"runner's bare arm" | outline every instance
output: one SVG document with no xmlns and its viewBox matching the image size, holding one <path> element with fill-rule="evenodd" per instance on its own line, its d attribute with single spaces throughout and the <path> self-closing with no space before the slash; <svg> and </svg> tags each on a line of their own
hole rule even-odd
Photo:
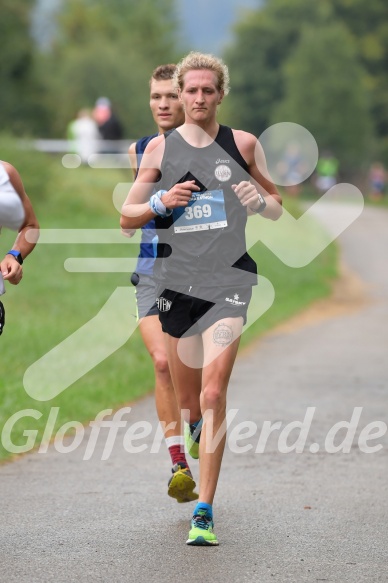
<svg viewBox="0 0 388 583">
<path fill-rule="evenodd" d="M 136 178 L 137 166 L 136 144 L 136 142 L 133 142 L 129 147 L 128 152 L 129 157 L 132 171 L 133 175 L 133 180 L 134 182 Z"/>
<path fill-rule="evenodd" d="M 160 136 L 152 140 L 147 146 L 144 152 L 137 177 L 130 190 L 123 206 L 120 221 L 121 228 L 125 230 L 130 229 L 136 229 L 142 227 L 156 216 L 149 206 L 149 200 L 154 189 L 160 177 L 160 166 L 164 150 L 164 137 Z"/>
<path fill-rule="evenodd" d="M 16 168 L 7 162 L 2 162 L 9 176 L 11 183 L 21 199 L 25 214 L 25 219 L 20 229 L 13 245 L 12 249 L 20 252 L 24 260 L 33 250 L 39 238 L 39 224 L 31 203 L 29 198 L 26 194 L 22 180 Z M 1 262 L 0 267 L 4 279 L 13 284 L 18 284 L 22 276 L 22 267 L 12 255 L 7 254 Z M 34 229 L 34 235 L 33 240 L 26 240 L 27 231 Z"/>
<path fill-rule="evenodd" d="M 136 149 L 137 142 L 133 142 L 129 147 L 128 152 L 129 157 L 133 176 L 133 183 L 136 179 L 138 167 L 138 160 L 137 156 Z M 136 228 L 122 228 L 122 234 L 129 238 L 133 237 L 136 232 Z"/>
<path fill-rule="evenodd" d="M 269 219 L 276 220 L 282 215 L 282 200 L 280 195 L 270 177 L 267 169 L 265 157 L 263 149 L 256 137 L 246 132 L 233 130 L 234 135 L 237 146 L 248 165 L 249 172 L 255 183 L 251 184 L 248 180 L 242 182 L 238 185 L 234 185 L 234 189 L 242 204 L 248 208 L 248 214 L 254 214 L 260 206 L 260 201 L 257 194 L 259 192 L 265 199 L 267 206 L 260 214 L 264 217 Z"/>
<path fill-rule="evenodd" d="M 144 153 L 136 180 L 132 187 L 122 208 L 122 213 L 120 221 L 120 225 L 122 229 L 135 229 L 143 226 L 157 215 L 150 209 L 149 200 L 153 190 L 158 188 L 157 183 L 160 177 L 160 166 L 164 151 L 164 136 L 158 136 L 149 143 Z M 170 210 L 182 206 L 187 206 L 193 191 L 200 191 L 199 187 L 195 185 L 195 180 L 175 184 L 169 191 L 165 192 L 161 198 L 163 205 Z"/>
<path fill-rule="evenodd" d="M 39 238 L 39 224 L 30 200 L 25 191 L 23 183 L 19 173 L 10 163 L 3 162 L 4 167 L 5 167 L 10 178 L 11 183 L 21 198 L 25 213 L 25 220 L 19 231 L 16 239 L 12 248 L 19 251 L 23 258 L 27 257 L 33 250 Z M 31 229 L 35 230 L 33 241 L 26 241 L 26 234 Z"/>
<path fill-rule="evenodd" d="M 130 146 L 128 150 L 128 153 L 130 161 L 132 171 L 133 175 L 133 181 L 135 181 L 136 177 L 137 167 L 136 142 L 133 142 Z M 135 234 L 136 233 L 136 229 L 125 229 L 121 229 L 122 234 L 128 238 L 132 238 Z"/>
</svg>

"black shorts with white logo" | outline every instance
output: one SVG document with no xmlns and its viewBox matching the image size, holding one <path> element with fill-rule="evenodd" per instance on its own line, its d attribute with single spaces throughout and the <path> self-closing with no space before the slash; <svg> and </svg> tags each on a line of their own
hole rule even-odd
<svg viewBox="0 0 388 583">
<path fill-rule="evenodd" d="M 245 325 L 247 312 L 252 293 L 252 286 L 208 288 L 202 287 L 175 286 L 175 290 L 167 289 L 162 285 L 158 285 L 156 292 L 156 302 L 163 331 L 176 338 L 192 336 L 203 332 L 215 323 L 224 318 L 242 317 Z"/>
</svg>

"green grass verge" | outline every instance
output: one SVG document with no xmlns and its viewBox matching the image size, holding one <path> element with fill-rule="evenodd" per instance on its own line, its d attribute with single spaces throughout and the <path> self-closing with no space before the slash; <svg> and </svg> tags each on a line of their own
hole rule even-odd
<svg viewBox="0 0 388 583">
<path fill-rule="evenodd" d="M 88 422 L 104 409 L 116 408 L 137 398 L 153 389 L 153 371 L 150 359 L 143 345 L 138 331 L 120 348 L 60 394 L 49 401 L 38 401 L 27 394 L 23 384 L 24 372 L 36 361 L 92 319 L 99 312 L 117 287 L 128 288 L 128 303 L 116 306 L 123 326 L 133 323 L 135 307 L 133 290 L 127 273 L 70 273 L 65 270 L 64 263 L 68 257 L 122 257 L 137 256 L 137 246 L 129 244 L 39 244 L 32 255 L 26 259 L 23 282 L 18 286 L 7 286 L 7 293 L 2 299 L 6 307 L 6 327 L 0 342 L 2 364 L 0 384 L 0 429 L 18 411 L 31 409 L 39 412 L 39 419 L 25 416 L 15 423 L 11 435 L 12 444 L 21 446 L 27 442 L 26 430 L 37 430 L 36 445 L 40 444 L 51 407 L 58 407 L 59 411 L 54 431 L 69 421 Z M 59 158 L 29 153 L 16 153 L 11 149 L 1 155 L 19 169 L 40 220 L 42 229 L 118 229 L 119 215 L 112 202 L 112 194 L 117 183 L 129 181 L 129 172 L 122 170 L 97 170 L 83 167 L 73 170 L 64 169 Z M 260 242 L 252 248 L 252 253 L 259 266 L 260 273 L 271 282 L 275 290 L 275 302 L 242 336 L 242 346 L 283 320 L 301 310 L 314 300 L 329 294 L 330 282 L 336 275 L 337 254 L 335 246 L 331 245 L 309 265 L 298 270 L 287 267 Z M 14 234 L 4 230 L 1 239 L 1 247 L 3 254 L 13 242 Z M 0 460 L 9 457 L 9 446 L 5 431 L 0 448 Z M 249 236 L 254 239 L 258 223 L 252 218 L 249 222 Z M 286 200 L 285 205 L 295 216 L 299 211 L 295 201 Z M 70 370 L 76 365 L 70 360 L 65 363 Z M 88 341 L 93 345 L 93 336 Z"/>
</svg>

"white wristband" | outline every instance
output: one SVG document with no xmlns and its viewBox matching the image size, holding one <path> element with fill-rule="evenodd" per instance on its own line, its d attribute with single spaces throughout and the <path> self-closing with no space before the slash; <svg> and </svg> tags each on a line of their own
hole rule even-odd
<svg viewBox="0 0 388 583">
<path fill-rule="evenodd" d="M 161 200 L 161 197 L 168 191 L 164 190 L 160 190 L 151 196 L 149 203 L 151 210 L 156 214 L 164 218 L 170 216 L 174 212 L 170 209 L 167 209 Z"/>
</svg>

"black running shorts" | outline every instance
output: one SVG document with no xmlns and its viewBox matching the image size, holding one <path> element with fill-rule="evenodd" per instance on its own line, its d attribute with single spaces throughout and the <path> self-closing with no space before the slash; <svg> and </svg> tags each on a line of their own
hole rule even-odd
<svg viewBox="0 0 388 583">
<path fill-rule="evenodd" d="M 197 287 L 175 286 L 176 290 L 165 289 L 163 285 L 157 285 L 156 300 L 163 331 L 176 338 L 191 336 L 203 332 L 215 323 L 224 318 L 242 317 L 245 325 L 247 312 L 252 293 L 252 286 L 236 287 L 203 288 Z"/>
</svg>

